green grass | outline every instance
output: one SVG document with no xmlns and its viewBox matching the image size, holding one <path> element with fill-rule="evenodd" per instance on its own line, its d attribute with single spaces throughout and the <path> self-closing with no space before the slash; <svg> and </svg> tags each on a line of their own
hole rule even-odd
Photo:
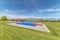
<svg viewBox="0 0 60 40">
<path fill-rule="evenodd" d="M 49 33 L 47 32 L 48 33 L 45 32 L 32 30 L 30 29 L 21 28 L 14 26 L 10 26 L 5 23 L 0 23 L 0 40 L 60 40 L 60 22 L 45 22 L 46 25 L 50 31 Z"/>
</svg>

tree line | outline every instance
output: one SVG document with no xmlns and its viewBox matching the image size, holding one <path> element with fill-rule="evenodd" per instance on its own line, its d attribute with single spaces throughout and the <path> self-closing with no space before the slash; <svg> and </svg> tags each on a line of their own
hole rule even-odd
<svg viewBox="0 0 60 40">
<path fill-rule="evenodd" d="M 16 21 L 16 19 L 8 19 L 7 16 L 2 16 L 2 17 L 0 17 L 0 21 L 8 21 L 8 20 L 11 20 L 11 21 Z M 43 20 L 43 22 L 60 22 L 60 20 L 57 20 L 57 21 L 49 21 L 49 20 Z M 30 21 L 30 22 L 33 22 L 33 21 L 36 22 L 36 20 L 28 20 L 28 19 L 27 20 L 22 20 L 22 21 Z M 41 22 L 42 20 L 37 20 L 38 23 L 40 21 Z M 19 20 L 19 19 L 18 19 Z M 21 19 L 20 19 L 21 20 Z"/>
<path fill-rule="evenodd" d="M 7 21 L 9 19 L 5 16 L 1 16 L 3 17 L 0 17 L 0 20 L 3 21 Z"/>
</svg>

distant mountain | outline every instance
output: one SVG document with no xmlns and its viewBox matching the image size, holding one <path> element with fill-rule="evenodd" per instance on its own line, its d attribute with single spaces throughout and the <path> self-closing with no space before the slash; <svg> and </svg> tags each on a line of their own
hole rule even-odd
<svg viewBox="0 0 60 40">
<path fill-rule="evenodd" d="M 33 20 L 39 20 L 43 19 L 44 20 L 55 21 L 60 20 L 60 18 L 28 18 L 26 19 Z"/>
</svg>

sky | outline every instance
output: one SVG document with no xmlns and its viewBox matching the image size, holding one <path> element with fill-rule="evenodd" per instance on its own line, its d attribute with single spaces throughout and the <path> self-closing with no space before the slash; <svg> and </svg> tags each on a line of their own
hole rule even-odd
<svg viewBox="0 0 60 40">
<path fill-rule="evenodd" d="M 9 18 L 60 18 L 60 0 L 0 0 L 0 17 L 3 16 L 7 16 Z"/>
</svg>

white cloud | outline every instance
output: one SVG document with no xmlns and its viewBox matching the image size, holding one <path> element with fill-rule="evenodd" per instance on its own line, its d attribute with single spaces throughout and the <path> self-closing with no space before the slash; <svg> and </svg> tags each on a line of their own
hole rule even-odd
<svg viewBox="0 0 60 40">
<path fill-rule="evenodd" d="M 52 12 L 56 11 L 60 11 L 60 9 L 42 9 L 44 10 L 39 10 L 37 11 L 44 12 L 51 12 L 54 11 Z"/>
<path fill-rule="evenodd" d="M 16 12 L 15 11 L 7 10 L 7 9 L 0 12 L 1 13 L 0 16 L 7 16 L 8 18 L 51 18 L 56 16 L 57 17 L 60 16 L 60 12 L 59 12 L 60 11 L 60 8 L 56 8 L 55 9 L 51 7 L 51 8 L 48 9 L 43 9 L 41 10 L 41 9 L 37 10 L 37 12 L 36 11 L 31 14 L 30 14 L 30 16 L 27 15 L 17 15 L 15 13 L 18 13 L 20 11 L 21 12 L 22 11 L 23 12 L 23 10 L 20 10 Z M 47 16 L 44 16 L 44 14 L 43 14 L 43 16 L 39 16 L 36 14 L 39 13 L 39 15 L 46 12 L 55 12 L 56 11 L 56 13 L 50 16 L 48 15 Z M 28 10 L 24 10 L 24 12 Z M 59 13 L 58 12 L 59 12 Z M 13 13 L 14 13 L 14 14 Z M 57 13 L 58 13 L 58 14 Z M 36 15 L 37 15 L 37 16 Z"/>
<path fill-rule="evenodd" d="M 30 16 L 22 15 L 17 15 L 11 14 L 15 12 L 8 10 L 3 10 L 5 11 L 1 11 L 0 14 L 1 12 L 0 17 L 3 16 L 7 16 L 9 18 L 41 18 L 39 17 Z"/>
</svg>

